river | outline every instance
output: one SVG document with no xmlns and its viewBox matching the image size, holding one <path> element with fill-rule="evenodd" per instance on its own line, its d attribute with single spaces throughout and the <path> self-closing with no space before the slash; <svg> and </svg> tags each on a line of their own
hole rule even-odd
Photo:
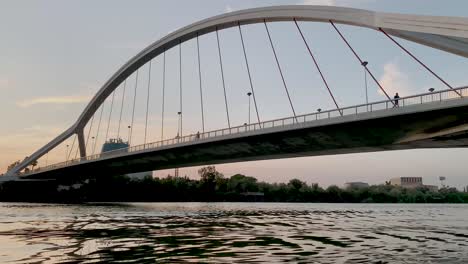
<svg viewBox="0 0 468 264">
<path fill-rule="evenodd" d="M 211 263 L 252 262 L 353 263 L 468 263 L 468 205 L 386 204 L 302 204 L 280 203 L 127 203 L 71 205 L 45 204 L 0 203 L 0 263 L 81 263 L 110 262 L 152 263 L 159 262 L 207 262 Z"/>
</svg>

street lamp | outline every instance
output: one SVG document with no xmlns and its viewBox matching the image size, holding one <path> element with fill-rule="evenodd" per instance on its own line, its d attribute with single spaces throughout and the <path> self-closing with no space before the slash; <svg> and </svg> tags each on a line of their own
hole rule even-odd
<svg viewBox="0 0 468 264">
<path fill-rule="evenodd" d="M 363 61 L 361 64 L 364 68 L 364 72 L 365 88 L 365 93 L 366 101 L 366 105 L 368 105 L 368 95 L 367 78 L 367 74 L 366 67 L 368 64 L 368 62 L 367 61 Z M 367 106 L 366 106 L 367 108 L 369 107 Z"/>
<path fill-rule="evenodd" d="M 130 145 L 130 139 L 131 127 L 132 126 L 128 125 L 128 140 L 127 143 L 129 147 Z"/>
<path fill-rule="evenodd" d="M 176 139 L 177 137 L 177 144 L 180 140 L 181 135 L 182 137 L 182 118 L 181 120 L 182 112 L 180 111 L 177 112 L 178 118 L 178 127 L 177 134 Z M 174 171 L 174 177 L 179 177 L 179 168 L 175 168 Z"/>
<path fill-rule="evenodd" d="M 65 156 L 67 162 L 68 160 L 68 150 L 69 146 L 67 143 L 66 148 Z"/>
<path fill-rule="evenodd" d="M 178 113 L 177 111 L 178 117 L 178 132 L 177 132 L 180 137 L 182 136 L 182 121 L 181 116 L 182 118 L 182 113 L 180 110 Z"/>
<path fill-rule="evenodd" d="M 435 88 L 429 88 L 428 90 L 431 94 L 431 101 L 434 101 L 433 94 L 432 94 L 435 90 Z"/>
<path fill-rule="evenodd" d="M 247 93 L 248 97 L 248 123 L 250 126 L 251 122 L 251 117 L 250 113 L 251 105 L 251 97 L 252 93 L 250 92 Z"/>
</svg>

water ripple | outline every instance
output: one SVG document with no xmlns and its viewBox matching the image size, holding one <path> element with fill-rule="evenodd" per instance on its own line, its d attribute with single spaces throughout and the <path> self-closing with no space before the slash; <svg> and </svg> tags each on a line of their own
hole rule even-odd
<svg viewBox="0 0 468 264">
<path fill-rule="evenodd" d="M 186 203 L 55 205 L 0 203 L 0 263 L 77 263 L 120 262 L 139 263 L 172 262 L 178 263 L 195 262 L 218 263 L 247 262 L 357 263 L 468 263 L 468 206 L 426 205 L 276 204 L 220 203 Z"/>
</svg>

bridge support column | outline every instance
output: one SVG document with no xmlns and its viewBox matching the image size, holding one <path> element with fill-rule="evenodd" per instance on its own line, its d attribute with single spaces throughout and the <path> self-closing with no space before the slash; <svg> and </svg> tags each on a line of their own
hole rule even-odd
<svg viewBox="0 0 468 264">
<path fill-rule="evenodd" d="M 86 157 L 86 144 L 85 142 L 83 130 L 81 130 L 77 132 L 78 140 L 79 149 L 80 155 L 81 158 Z"/>
</svg>

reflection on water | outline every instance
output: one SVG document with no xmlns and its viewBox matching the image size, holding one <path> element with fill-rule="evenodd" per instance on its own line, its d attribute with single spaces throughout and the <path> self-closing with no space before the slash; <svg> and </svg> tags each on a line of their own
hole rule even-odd
<svg viewBox="0 0 468 264">
<path fill-rule="evenodd" d="M 198 203 L 165 203 L 58 205 L 0 203 L 0 263 L 61 263 L 128 262 L 139 263 L 170 262 L 265 262 L 366 263 L 468 263 L 468 205 L 448 205 L 300 204 Z"/>
</svg>

